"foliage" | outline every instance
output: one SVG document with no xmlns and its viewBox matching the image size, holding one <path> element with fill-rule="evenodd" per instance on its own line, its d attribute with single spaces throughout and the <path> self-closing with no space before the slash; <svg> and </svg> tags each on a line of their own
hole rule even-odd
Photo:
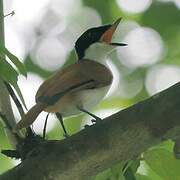
<svg viewBox="0 0 180 180">
<path fill-rule="evenodd" d="M 25 102 L 19 87 L 17 83 L 18 79 L 18 75 L 21 74 L 25 76 L 27 76 L 27 72 L 25 67 L 23 63 L 14 55 L 10 52 L 9 52 L 7 48 L 5 48 L 2 44 L 0 47 L 0 75 L 4 81 L 9 82 L 15 89 L 24 106 L 26 107 Z M 9 59 L 10 61 L 9 63 L 8 61 Z M 8 57 L 8 60 L 7 59 L 6 57 Z"/>
</svg>

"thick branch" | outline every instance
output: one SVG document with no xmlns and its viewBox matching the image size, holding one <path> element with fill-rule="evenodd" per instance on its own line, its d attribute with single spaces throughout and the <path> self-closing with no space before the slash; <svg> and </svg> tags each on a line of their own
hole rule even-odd
<svg viewBox="0 0 180 180">
<path fill-rule="evenodd" d="M 3 175 L 0 176 L 0 180 L 32 180 L 30 179 L 39 180 L 83 180 L 94 175 L 118 162 L 126 161 L 135 158 L 150 147 L 167 138 L 175 139 L 180 130 L 180 83 L 178 83 L 170 88 L 146 100 L 106 118 L 103 122 L 92 126 L 62 141 L 48 141 L 43 143 L 36 148 L 27 159 L 18 166 L 9 171 Z"/>
</svg>

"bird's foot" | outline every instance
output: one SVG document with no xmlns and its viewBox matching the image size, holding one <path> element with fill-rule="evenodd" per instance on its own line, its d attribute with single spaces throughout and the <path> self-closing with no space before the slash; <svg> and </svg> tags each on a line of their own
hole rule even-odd
<svg viewBox="0 0 180 180">
<path fill-rule="evenodd" d="M 63 135 L 64 138 L 69 138 L 71 136 L 67 133 L 66 133 L 64 134 Z"/>
<path fill-rule="evenodd" d="M 85 127 L 84 128 L 86 129 L 90 127 L 91 126 L 87 124 L 83 126 Z"/>
<path fill-rule="evenodd" d="M 102 121 L 102 119 L 98 117 L 96 117 L 96 118 L 91 120 L 91 122 L 94 124 L 103 122 Z"/>
</svg>

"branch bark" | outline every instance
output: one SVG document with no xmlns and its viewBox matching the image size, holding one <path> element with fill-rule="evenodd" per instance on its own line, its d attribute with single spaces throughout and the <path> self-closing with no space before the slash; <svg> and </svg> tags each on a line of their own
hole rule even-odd
<svg viewBox="0 0 180 180">
<path fill-rule="evenodd" d="M 59 141 L 49 141 L 43 142 L 33 149 L 28 158 L 19 165 L 0 176 L 0 180 L 32 180 L 30 179 L 39 180 L 83 180 L 94 175 L 118 162 L 128 161 L 129 160 L 135 158 L 152 146 L 157 144 L 163 140 L 168 139 L 176 139 L 180 131 L 180 83 L 178 83 L 168 89 L 142 102 L 140 102 L 105 119 L 101 122 L 81 131 L 67 139 Z"/>
</svg>

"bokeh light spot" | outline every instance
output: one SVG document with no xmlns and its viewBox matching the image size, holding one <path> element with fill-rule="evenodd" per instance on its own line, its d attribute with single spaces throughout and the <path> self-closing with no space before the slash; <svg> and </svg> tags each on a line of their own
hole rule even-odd
<svg viewBox="0 0 180 180">
<path fill-rule="evenodd" d="M 122 77 L 121 76 L 118 90 L 119 92 L 119 96 L 127 99 L 133 98 L 135 96 L 141 91 L 143 86 L 143 82 L 142 79 L 141 79 L 134 77 L 130 78 L 132 79 L 127 79 Z"/>
<path fill-rule="evenodd" d="M 163 42 L 160 35 L 154 30 L 150 28 L 145 27 L 141 27 L 133 30 L 128 33 L 125 37 L 123 41 L 124 42 L 128 44 L 128 46 L 123 48 L 118 48 L 117 52 L 122 63 L 128 67 L 131 68 L 141 67 L 153 64 L 160 60 L 161 57 L 163 52 Z"/>
<path fill-rule="evenodd" d="M 80 9 L 81 5 L 81 0 L 75 0 L 77 1 L 71 0 L 53 0 L 51 4 L 50 5 L 51 9 L 56 13 L 60 15 L 61 17 L 66 18 L 70 17 L 73 14 L 82 9 Z"/>
<path fill-rule="evenodd" d="M 134 0 L 117 0 L 117 4 L 118 4 L 120 8 L 126 12 L 133 13 L 139 13 L 145 11 L 147 9 L 148 9 L 152 2 L 152 0 L 136 0 L 138 1 Z"/>
<path fill-rule="evenodd" d="M 131 31 L 141 26 L 137 23 L 138 22 L 126 20 L 122 19 L 115 32 L 113 35 L 113 37 L 112 41 L 118 42 L 122 42 L 122 39 Z"/>
<path fill-rule="evenodd" d="M 49 1 L 50 0 L 24 0 L 16 0 L 12 1 L 13 5 L 12 6 L 15 11 L 15 17 L 17 21 L 23 23 L 23 22 L 27 23 L 28 22 L 32 22 L 34 23 L 40 20 L 45 12 L 46 7 Z"/>
<path fill-rule="evenodd" d="M 32 51 L 32 59 L 34 63 L 39 65 L 41 67 L 47 70 L 56 70 L 63 65 L 66 59 L 66 52 L 64 47 L 56 37 L 48 37 L 46 38 L 42 38 L 44 39 L 40 40 L 38 45 L 34 49 L 34 51 Z"/>
<path fill-rule="evenodd" d="M 16 29 L 10 21 L 8 23 L 8 20 L 6 24 L 5 22 L 5 31 L 6 47 L 9 51 L 15 55 L 21 60 L 24 58 L 25 54 L 25 50 L 24 43 L 21 37 L 20 38 L 20 34 L 16 32 Z"/>
<path fill-rule="evenodd" d="M 59 35 L 59 39 L 63 44 L 63 46 L 68 50 L 66 51 L 71 51 L 74 47 L 75 42 L 81 34 L 89 28 L 100 26 L 102 22 L 101 23 L 101 18 L 99 14 L 95 9 L 87 7 L 83 7 L 85 8 L 80 9 L 77 13 L 73 14 L 73 18 L 70 19 L 67 25 L 67 27 L 64 31 L 64 32 Z"/>
<path fill-rule="evenodd" d="M 146 79 L 145 83 L 146 87 L 147 90 L 150 95 L 154 95 L 154 94 L 159 92 L 163 90 L 180 81 L 180 68 L 176 66 L 170 65 L 158 65 L 156 66 L 151 68 L 147 73 Z"/>
<path fill-rule="evenodd" d="M 174 0 L 175 5 L 180 9 L 180 0 Z"/>
</svg>

